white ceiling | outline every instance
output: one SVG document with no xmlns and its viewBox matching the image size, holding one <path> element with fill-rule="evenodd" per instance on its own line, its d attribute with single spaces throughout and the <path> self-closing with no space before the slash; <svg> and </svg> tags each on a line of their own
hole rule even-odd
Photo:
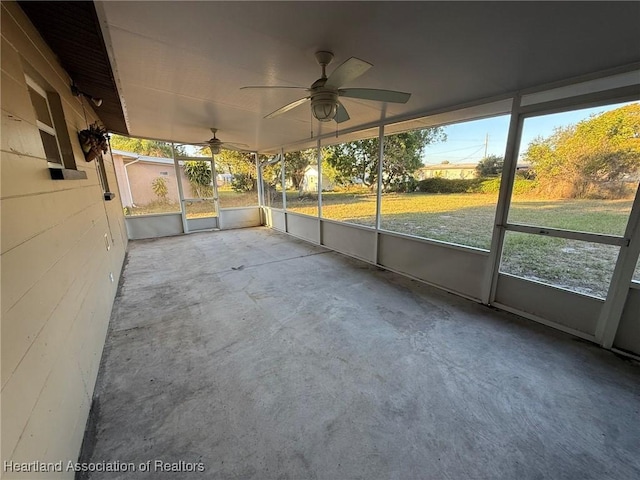
<svg viewBox="0 0 640 480">
<path fill-rule="evenodd" d="M 262 117 L 306 93 L 298 90 L 239 90 L 243 85 L 294 85 L 307 87 L 321 75 L 313 52 L 330 49 L 336 56 L 327 73 L 352 55 L 373 63 L 374 67 L 347 87 L 381 88 L 411 92 L 413 97 L 404 105 L 347 99 L 343 102 L 352 119 L 339 128 L 351 128 L 395 117 L 404 117 L 640 61 L 640 2 L 189 2 L 108 2 L 96 2 L 121 96 L 124 100 L 131 135 L 185 142 L 202 142 L 211 137 L 210 127 L 219 128 L 218 137 L 227 142 L 241 142 L 261 152 L 309 138 L 312 128 L 315 135 L 335 131 L 336 123 L 311 122 L 308 104 L 271 120 Z"/>
</svg>

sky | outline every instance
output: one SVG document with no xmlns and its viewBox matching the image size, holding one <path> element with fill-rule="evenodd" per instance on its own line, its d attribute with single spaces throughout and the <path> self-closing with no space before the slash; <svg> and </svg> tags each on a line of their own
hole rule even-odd
<svg viewBox="0 0 640 480">
<path fill-rule="evenodd" d="M 423 163 L 427 165 L 439 164 L 445 161 L 452 163 L 476 163 L 485 156 L 485 141 L 488 137 L 486 144 L 487 155 L 493 155 L 504 156 L 509 125 L 509 115 L 502 116 L 450 125 L 444 127 L 447 135 L 447 141 L 427 146 L 423 158 Z M 553 133 L 554 128 L 574 124 L 590 116 L 620 107 L 625 104 L 616 104 L 530 118 L 525 120 L 521 143 L 521 153 L 525 152 L 528 145 L 535 137 L 540 136 L 546 137 Z"/>
</svg>

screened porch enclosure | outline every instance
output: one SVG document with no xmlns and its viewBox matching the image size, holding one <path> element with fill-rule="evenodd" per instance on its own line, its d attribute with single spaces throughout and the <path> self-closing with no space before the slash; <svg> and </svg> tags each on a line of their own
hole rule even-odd
<svg viewBox="0 0 640 480">
<path fill-rule="evenodd" d="M 185 176 L 185 165 L 206 165 L 208 194 L 195 198 L 186 181 L 178 182 L 181 205 L 180 213 L 127 216 L 126 221 L 131 239 L 264 225 L 480 302 L 509 311 L 616 350 L 637 355 L 640 349 L 640 314 L 635 307 L 640 293 L 640 273 L 638 229 L 640 171 L 633 161 L 608 180 L 593 179 L 584 195 L 548 194 L 547 189 L 571 188 L 569 153 L 556 169 L 562 173 L 547 180 L 528 163 L 539 137 L 550 128 L 567 129 L 586 124 L 599 115 L 605 118 L 638 109 L 637 70 L 549 89 L 535 89 L 519 96 L 458 107 L 368 129 L 339 132 L 338 138 L 326 136 L 270 152 L 244 152 L 255 166 L 255 181 L 244 192 L 231 188 L 233 178 L 220 155 L 194 157 L 174 156 L 175 174 Z M 409 175 L 393 171 L 394 156 L 389 146 L 409 135 L 431 135 L 432 144 L 446 143 L 447 132 L 465 134 L 491 127 L 495 151 L 503 151 L 504 163 L 498 174 L 486 178 L 458 169 L 455 174 L 477 190 L 457 194 L 420 192 L 439 177 L 416 181 L 421 169 Z M 373 143 L 384 146 L 362 158 L 351 157 L 353 177 L 338 177 L 329 159 L 334 154 Z M 430 145 L 421 154 L 422 165 L 430 159 Z"/>
</svg>

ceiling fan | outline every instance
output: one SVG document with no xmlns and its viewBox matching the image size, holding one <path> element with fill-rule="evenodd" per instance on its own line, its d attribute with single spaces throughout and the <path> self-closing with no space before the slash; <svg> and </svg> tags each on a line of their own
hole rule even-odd
<svg viewBox="0 0 640 480">
<path fill-rule="evenodd" d="M 222 149 L 232 150 L 236 150 L 240 151 L 245 150 L 250 147 L 247 144 L 237 143 L 224 142 L 217 138 L 216 134 L 218 130 L 217 128 L 210 128 L 211 132 L 213 133 L 213 137 L 208 141 L 192 145 L 197 145 L 208 146 L 210 149 L 212 154 L 219 154 Z"/>
<path fill-rule="evenodd" d="M 317 120 L 327 122 L 335 119 L 338 124 L 351 119 L 338 97 L 343 97 L 397 103 L 406 103 L 412 94 L 397 91 L 365 88 L 340 88 L 345 84 L 357 78 L 374 65 L 355 57 L 351 57 L 340 65 L 327 77 L 325 68 L 330 64 L 334 57 L 333 53 L 326 51 L 319 51 L 315 55 L 317 61 L 322 69 L 322 76 L 308 88 L 287 86 L 245 86 L 240 89 L 265 89 L 274 88 L 278 89 L 289 88 L 306 90 L 309 95 L 286 105 L 271 113 L 263 118 L 274 118 L 310 101 L 312 113 Z"/>
</svg>

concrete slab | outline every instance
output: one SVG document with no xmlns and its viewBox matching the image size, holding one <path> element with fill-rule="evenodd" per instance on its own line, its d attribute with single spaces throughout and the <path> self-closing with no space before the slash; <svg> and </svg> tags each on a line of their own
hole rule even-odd
<svg viewBox="0 0 640 480">
<path fill-rule="evenodd" d="M 93 415 L 81 462 L 133 462 L 137 472 L 95 473 L 83 476 L 90 479 L 150 478 L 265 479 L 571 479 L 640 478 L 640 366 L 585 342 L 512 315 L 496 311 L 263 227 L 132 242 L 114 309 L 95 396 Z M 153 466 L 156 459 L 186 470 L 189 463 L 202 463 L 205 472 L 160 474 Z M 141 472 L 138 465 L 150 461 L 151 472 Z"/>
</svg>

